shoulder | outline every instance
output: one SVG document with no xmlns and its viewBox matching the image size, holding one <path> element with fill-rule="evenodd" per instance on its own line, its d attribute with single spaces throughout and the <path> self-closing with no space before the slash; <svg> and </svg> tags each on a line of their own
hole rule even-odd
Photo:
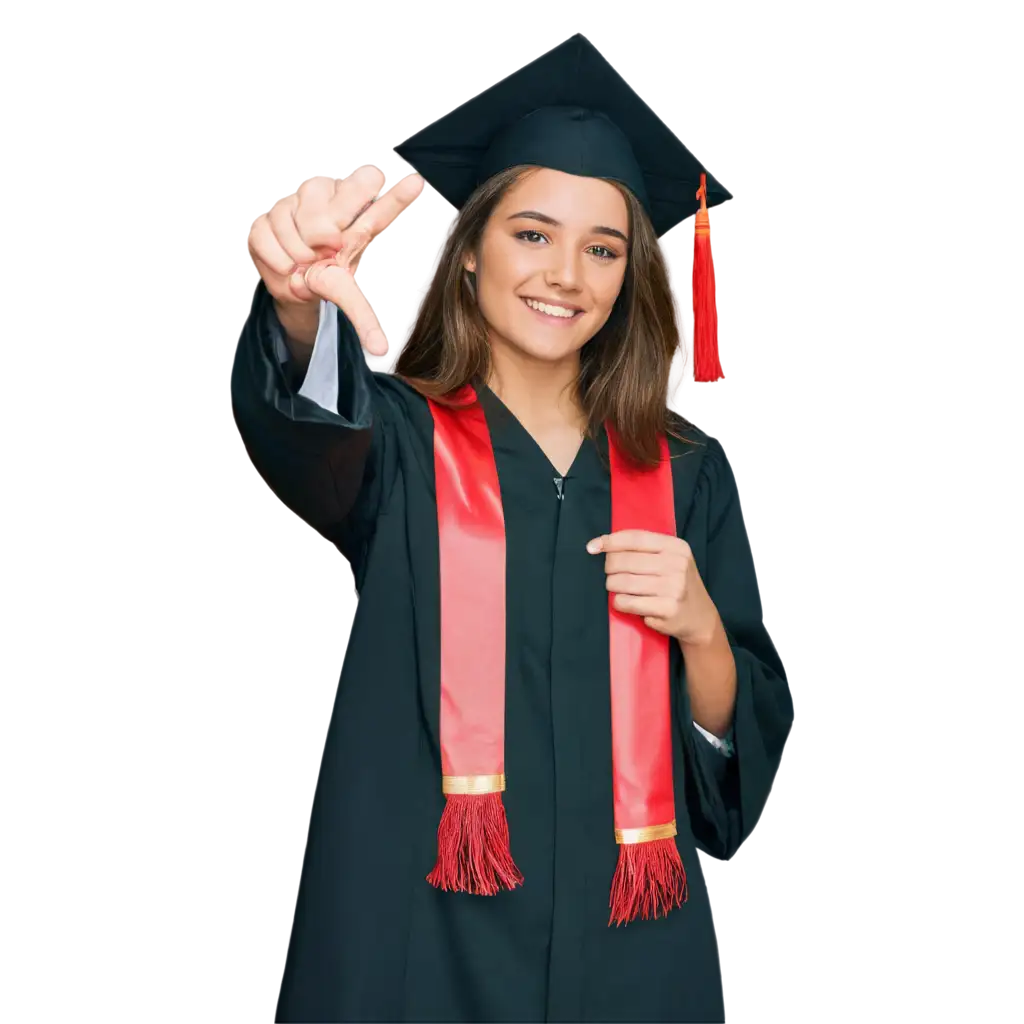
<svg viewBox="0 0 1024 1024">
<path fill-rule="evenodd" d="M 390 372 L 373 371 L 375 397 L 374 402 L 383 431 L 406 470 L 415 469 L 422 474 L 428 475 L 433 472 L 434 450 L 434 421 L 427 398 L 402 378 Z"/>
<path fill-rule="evenodd" d="M 697 425 L 670 409 L 669 414 L 670 431 L 667 438 L 672 468 L 677 520 L 681 526 L 691 515 L 697 506 L 716 502 L 732 484 L 731 470 L 723 447 L 719 439 L 708 434 Z"/>
<path fill-rule="evenodd" d="M 404 380 L 393 373 L 373 370 L 372 372 L 378 404 L 387 417 L 421 429 L 430 425 L 431 419 L 428 402 L 424 396 Z"/>
<path fill-rule="evenodd" d="M 373 371 L 374 378 L 378 386 L 390 399 L 412 407 L 420 405 L 426 407 L 427 401 L 425 397 L 403 379 L 391 372 Z"/>
</svg>

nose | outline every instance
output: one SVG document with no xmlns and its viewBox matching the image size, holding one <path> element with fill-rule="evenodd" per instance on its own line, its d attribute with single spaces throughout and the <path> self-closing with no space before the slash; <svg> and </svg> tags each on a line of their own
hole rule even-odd
<svg viewBox="0 0 1024 1024">
<path fill-rule="evenodd" d="M 552 245 L 550 249 L 551 253 L 551 261 L 545 272 L 545 283 L 549 288 L 563 291 L 572 292 L 579 290 L 581 281 L 581 271 L 579 254 L 570 247 Z"/>
</svg>

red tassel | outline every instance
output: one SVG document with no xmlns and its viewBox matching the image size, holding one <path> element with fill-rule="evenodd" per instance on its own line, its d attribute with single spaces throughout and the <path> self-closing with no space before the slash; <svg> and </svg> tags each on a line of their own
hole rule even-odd
<svg viewBox="0 0 1024 1024">
<path fill-rule="evenodd" d="M 524 881 L 511 856 L 508 825 L 500 791 L 481 795 L 451 793 L 446 795 L 446 804 L 438 829 L 438 860 L 427 881 L 437 888 L 492 896 L 502 888 L 512 889 Z"/>
<path fill-rule="evenodd" d="M 634 920 L 638 917 L 645 919 L 667 916 L 668 911 L 688 901 L 688 889 L 685 871 L 674 837 L 640 843 L 620 844 L 618 863 L 612 884 L 610 900 L 611 914 L 609 926 Z"/>
<path fill-rule="evenodd" d="M 695 196 L 702 202 L 696 215 L 693 275 L 694 339 L 694 381 L 714 381 L 724 377 L 719 360 L 717 337 L 717 318 L 714 271 L 710 242 L 710 233 L 708 213 L 706 205 L 706 173 L 700 173 L 700 187 Z"/>
</svg>

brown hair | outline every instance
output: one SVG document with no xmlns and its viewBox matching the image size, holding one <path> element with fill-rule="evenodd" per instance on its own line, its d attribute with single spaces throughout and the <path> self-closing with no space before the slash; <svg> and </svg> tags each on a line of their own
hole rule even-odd
<svg viewBox="0 0 1024 1024">
<path fill-rule="evenodd" d="M 581 349 L 578 397 L 588 419 L 587 434 L 595 441 L 606 420 L 613 425 L 625 453 L 642 466 L 654 466 L 659 460 L 658 434 L 665 433 L 690 441 L 679 433 L 692 425 L 666 406 L 671 363 L 680 343 L 668 274 L 655 232 L 642 206 L 630 190 L 616 181 L 604 178 L 617 187 L 626 200 L 629 216 L 629 245 L 625 278 L 607 321 Z M 537 167 L 520 165 L 496 173 L 472 193 L 454 222 L 409 339 L 398 358 L 394 373 L 423 395 L 445 405 L 463 385 L 488 378 L 491 358 L 487 326 L 475 300 L 474 274 L 464 269 L 464 258 L 476 250 L 489 216 L 511 186 Z"/>
</svg>

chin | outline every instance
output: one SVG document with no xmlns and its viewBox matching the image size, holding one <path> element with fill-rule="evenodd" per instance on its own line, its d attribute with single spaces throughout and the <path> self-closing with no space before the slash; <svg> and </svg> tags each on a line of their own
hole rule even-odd
<svg viewBox="0 0 1024 1024">
<path fill-rule="evenodd" d="M 535 336 L 525 339 L 518 337 L 513 333 L 505 335 L 509 346 L 536 360 L 557 363 L 570 356 L 578 350 L 579 346 L 575 344 L 548 342 L 539 339 Z"/>
</svg>

